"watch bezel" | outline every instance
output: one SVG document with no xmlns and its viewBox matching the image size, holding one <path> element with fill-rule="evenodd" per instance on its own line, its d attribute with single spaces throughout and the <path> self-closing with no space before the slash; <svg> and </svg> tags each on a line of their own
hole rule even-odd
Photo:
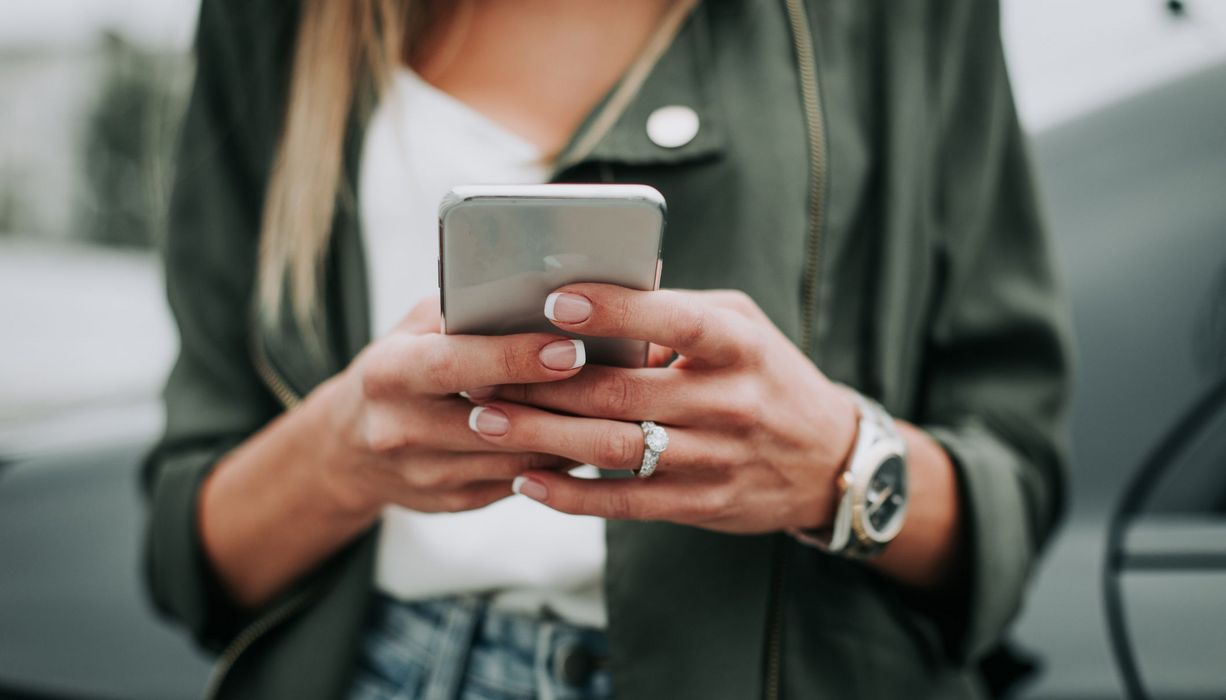
<svg viewBox="0 0 1226 700">
<path fill-rule="evenodd" d="M 851 524 L 856 538 L 884 545 L 896 538 L 905 523 L 909 499 L 909 485 L 905 444 L 900 439 L 889 437 L 866 447 L 861 454 L 856 455 L 858 464 L 851 468 L 849 487 L 851 491 Z M 897 458 L 903 463 L 903 473 L 908 490 L 905 494 L 903 503 L 886 529 L 879 529 L 872 525 L 867 516 L 867 492 L 872 479 L 890 458 Z"/>
</svg>

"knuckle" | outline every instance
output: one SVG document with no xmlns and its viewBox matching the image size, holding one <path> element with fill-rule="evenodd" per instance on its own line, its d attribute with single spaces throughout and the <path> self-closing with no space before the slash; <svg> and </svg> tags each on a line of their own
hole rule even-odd
<svg viewBox="0 0 1226 700">
<path fill-rule="evenodd" d="M 515 456 L 510 462 L 510 472 L 517 474 L 524 471 L 545 467 L 547 462 L 546 457 L 548 456 L 540 453 L 526 453 Z"/>
<path fill-rule="evenodd" d="M 609 320 L 614 328 L 620 329 L 629 327 L 633 321 L 635 314 L 633 303 L 628 296 L 621 296 L 616 299 L 607 307 L 606 311 Z"/>
<path fill-rule="evenodd" d="M 741 334 L 744 339 L 739 348 L 738 358 L 745 366 L 756 368 L 762 366 L 765 361 L 765 348 L 763 343 L 751 334 Z"/>
<path fill-rule="evenodd" d="M 731 490 L 724 487 L 717 487 L 708 490 L 698 498 L 698 505 L 700 516 L 706 519 L 718 519 L 730 513 L 735 503 L 735 499 Z"/>
<path fill-rule="evenodd" d="M 370 399 L 378 398 L 384 395 L 385 383 L 385 379 L 371 367 L 361 367 L 358 372 L 361 391 L 363 398 Z"/>
<path fill-rule="evenodd" d="M 420 468 L 411 471 L 407 477 L 414 487 L 422 491 L 430 492 L 440 490 L 448 487 L 453 479 L 449 477 L 448 470 L 425 468 Z"/>
<path fill-rule="evenodd" d="M 394 452 L 403 447 L 406 442 L 404 432 L 397 422 L 390 420 L 381 412 L 377 412 L 367 417 L 363 426 L 363 437 L 367 450 L 378 455 L 386 455 Z"/>
<path fill-rule="evenodd" d="M 370 400 L 382 399 L 390 395 L 394 384 L 393 378 L 387 367 L 382 353 L 372 351 L 357 368 L 361 393 L 363 398 Z"/>
<path fill-rule="evenodd" d="M 679 345 L 683 347 L 692 347 L 699 344 L 708 336 L 708 318 L 690 303 L 685 303 L 678 306 L 674 312 L 670 324 L 675 330 Z"/>
<path fill-rule="evenodd" d="M 725 488 L 717 488 L 711 490 L 710 494 L 706 496 L 706 511 L 713 515 L 725 515 L 732 510 L 734 504 L 736 504 L 736 496 L 734 496 L 731 489 Z"/>
<path fill-rule="evenodd" d="M 740 414 L 743 426 L 750 428 L 755 428 L 761 425 L 764 417 L 765 404 L 761 392 L 756 389 L 749 391 L 742 404 Z"/>
<path fill-rule="evenodd" d="M 713 298 L 720 307 L 741 317 L 753 320 L 765 316 L 758 304 L 748 293 L 739 289 L 723 289 L 712 293 Z"/>
<path fill-rule="evenodd" d="M 610 416 L 618 416 L 625 415 L 630 408 L 636 404 L 640 391 L 635 380 L 626 373 L 613 373 L 606 377 L 594 387 L 590 395 L 596 414 Z"/>
<path fill-rule="evenodd" d="M 752 317 L 758 314 L 759 308 L 755 301 L 747 293 L 742 290 L 737 289 L 729 291 L 731 308 L 746 316 Z"/>
<path fill-rule="evenodd" d="M 607 466 L 615 468 L 632 468 L 640 465 L 642 454 L 642 441 L 627 430 L 611 430 L 606 433 L 602 439 L 602 443 L 597 452 L 601 459 Z"/>
<path fill-rule="evenodd" d="M 503 374 L 503 384 L 515 384 L 523 380 L 529 380 L 549 376 L 540 359 L 540 351 L 543 346 L 559 338 L 545 334 L 534 334 L 509 339 L 501 348 L 499 354 L 500 369 Z"/>
<path fill-rule="evenodd" d="M 442 342 L 434 341 L 422 343 L 419 349 L 419 364 L 420 370 L 432 386 L 452 386 L 458 369 L 457 356 Z"/>
<path fill-rule="evenodd" d="M 515 343 L 507 343 L 502 346 L 499 356 L 502 365 L 501 369 L 504 377 L 510 381 L 523 375 L 524 356 L 525 354 L 521 348 Z"/>
<path fill-rule="evenodd" d="M 760 393 L 756 386 L 750 382 L 745 382 L 735 386 L 728 394 L 719 412 L 721 420 L 731 427 L 739 429 L 748 429 L 756 427 L 762 418 L 763 405 Z"/>
<path fill-rule="evenodd" d="M 369 426 L 364 431 L 363 439 L 367 451 L 376 455 L 386 455 L 394 450 L 394 443 L 390 436 L 380 429 Z"/>
<path fill-rule="evenodd" d="M 612 490 L 604 496 L 602 509 L 607 519 L 622 520 L 629 519 L 632 515 L 632 507 L 631 500 L 628 493 L 622 490 Z M 585 505 L 582 512 L 592 512 L 593 508 Z"/>
</svg>

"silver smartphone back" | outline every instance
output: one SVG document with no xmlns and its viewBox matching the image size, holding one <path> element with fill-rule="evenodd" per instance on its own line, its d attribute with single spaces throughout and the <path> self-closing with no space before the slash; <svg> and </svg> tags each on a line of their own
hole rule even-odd
<svg viewBox="0 0 1226 700">
<path fill-rule="evenodd" d="M 463 186 L 452 189 L 440 204 L 439 280 L 444 334 L 500 335 L 532 331 L 561 332 L 542 315 L 546 296 L 560 286 L 578 282 L 608 283 L 641 290 L 657 289 L 661 267 L 660 253 L 667 208 L 660 192 L 646 185 L 596 184 L 589 185 L 549 184 L 541 185 Z M 647 343 L 636 340 L 583 337 L 589 363 L 636 367 L 646 363 Z"/>
</svg>

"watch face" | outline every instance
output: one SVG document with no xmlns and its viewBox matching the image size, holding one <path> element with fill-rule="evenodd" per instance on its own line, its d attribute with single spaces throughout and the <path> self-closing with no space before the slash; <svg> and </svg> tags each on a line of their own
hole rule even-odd
<svg viewBox="0 0 1226 700">
<path fill-rule="evenodd" d="M 865 524 L 871 534 L 885 539 L 893 536 L 893 531 L 904 513 L 906 501 L 906 474 L 904 462 L 899 455 L 891 455 L 878 466 L 868 485 L 864 514 Z"/>
</svg>

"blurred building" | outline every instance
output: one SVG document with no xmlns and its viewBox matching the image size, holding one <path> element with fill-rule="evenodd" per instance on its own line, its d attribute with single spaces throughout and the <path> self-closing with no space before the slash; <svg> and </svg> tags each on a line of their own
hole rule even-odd
<svg viewBox="0 0 1226 700">
<path fill-rule="evenodd" d="M 8 107 L 0 112 L 0 131 L 6 135 L 0 169 L 0 233 L 56 240 L 78 238 L 101 243 L 149 247 L 156 239 L 162 217 L 173 137 L 190 77 L 190 60 L 182 50 L 142 48 L 115 31 L 104 31 L 89 47 L 68 49 L 56 47 L 0 49 L 0 80 Z"/>
</svg>

